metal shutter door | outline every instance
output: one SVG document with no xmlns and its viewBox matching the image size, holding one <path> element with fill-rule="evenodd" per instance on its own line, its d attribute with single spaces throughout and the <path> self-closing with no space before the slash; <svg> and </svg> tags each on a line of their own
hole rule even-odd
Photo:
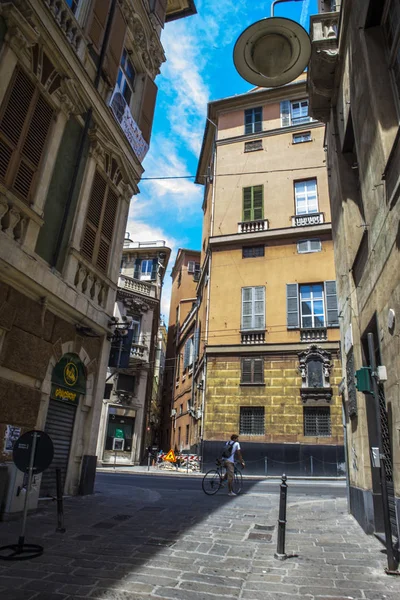
<svg viewBox="0 0 400 600">
<path fill-rule="evenodd" d="M 64 486 L 66 476 L 73 430 L 75 417 L 76 408 L 74 405 L 52 400 L 50 399 L 45 428 L 44 430 L 51 438 L 54 445 L 54 458 L 52 463 L 48 469 L 43 472 L 42 476 L 40 494 L 41 497 L 52 496 L 56 496 L 56 468 L 61 468 L 62 482 Z"/>
</svg>

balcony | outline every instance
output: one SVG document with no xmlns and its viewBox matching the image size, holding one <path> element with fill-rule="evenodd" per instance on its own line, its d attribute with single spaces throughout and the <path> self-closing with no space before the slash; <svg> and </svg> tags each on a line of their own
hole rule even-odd
<svg viewBox="0 0 400 600">
<path fill-rule="evenodd" d="M 138 361 L 143 362 L 148 362 L 149 358 L 149 353 L 147 345 L 139 343 L 132 343 L 130 354 L 130 363 L 134 363 Z"/>
<path fill-rule="evenodd" d="M 38 227 L 43 223 L 41 217 L 26 204 L 13 195 L 13 199 L 11 201 L 4 193 L 4 196 L 0 189 L 0 231 L 3 231 L 8 237 L 23 245 L 27 228 L 30 221 L 34 221 Z"/>
<path fill-rule="evenodd" d="M 142 295 L 155 298 L 156 296 L 156 286 L 150 282 L 142 281 L 123 275 L 124 276 L 120 275 L 118 282 L 118 288 L 136 293 L 142 294 Z"/>
<path fill-rule="evenodd" d="M 304 328 L 300 329 L 300 342 L 312 342 L 327 341 L 327 329 L 323 327 L 318 328 Z"/>
<path fill-rule="evenodd" d="M 72 268 L 75 272 L 73 284 L 76 291 L 77 291 L 93 303 L 106 310 L 111 309 L 107 302 L 109 290 L 106 276 L 102 277 L 94 266 L 84 259 L 77 253 L 74 250 L 71 254 L 70 259 L 69 266 L 66 278 L 68 280 L 68 274 Z"/>
<path fill-rule="evenodd" d="M 84 40 L 82 32 L 78 23 L 73 13 L 64 0 L 42 0 L 45 5 L 48 8 L 57 24 L 72 47 L 79 55 L 81 44 Z"/>
<path fill-rule="evenodd" d="M 330 114 L 331 100 L 334 88 L 335 74 L 336 66 L 338 59 L 338 34 L 339 12 L 334 12 L 330 13 L 321 13 L 310 17 L 310 35 L 312 43 L 312 50 L 311 57 L 308 68 L 307 79 L 309 94 L 309 112 L 315 119 L 325 122 L 329 120 Z"/>
<path fill-rule="evenodd" d="M 253 233 L 260 232 L 268 230 L 268 220 L 264 219 L 262 220 L 258 220 L 242 222 L 238 222 L 238 233 Z"/>
<path fill-rule="evenodd" d="M 142 161 L 148 152 L 149 147 L 148 143 L 144 140 L 142 133 L 132 116 L 130 109 L 125 99 L 116 86 L 109 104 L 114 116 L 120 125 L 130 146 L 140 161 Z"/>
<path fill-rule="evenodd" d="M 309 214 L 292 216 L 292 227 L 300 227 L 318 225 L 324 223 L 324 213 L 311 213 Z"/>
<path fill-rule="evenodd" d="M 259 331 L 255 332 L 241 332 L 241 343 L 245 345 L 253 345 L 264 344 L 265 342 L 265 331 Z"/>
</svg>

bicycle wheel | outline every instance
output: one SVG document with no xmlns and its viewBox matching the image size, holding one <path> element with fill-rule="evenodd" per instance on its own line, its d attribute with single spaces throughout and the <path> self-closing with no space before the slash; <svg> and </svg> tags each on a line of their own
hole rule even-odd
<svg viewBox="0 0 400 600">
<path fill-rule="evenodd" d="M 242 474 L 239 470 L 235 468 L 234 477 L 232 488 L 235 494 L 239 494 L 241 492 L 243 485 L 243 479 Z"/>
<path fill-rule="evenodd" d="M 204 492 L 208 495 L 213 495 L 217 493 L 221 486 L 221 473 L 217 470 L 209 470 L 205 475 L 202 481 L 202 488 Z"/>
</svg>

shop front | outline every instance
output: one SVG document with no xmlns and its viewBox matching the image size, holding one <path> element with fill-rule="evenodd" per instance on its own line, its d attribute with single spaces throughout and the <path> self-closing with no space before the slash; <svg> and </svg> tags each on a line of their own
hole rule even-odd
<svg viewBox="0 0 400 600">
<path fill-rule="evenodd" d="M 131 464 L 133 460 L 135 448 L 135 427 L 136 411 L 132 409 L 119 406 L 108 405 L 108 410 L 106 436 L 103 457 L 103 463 L 120 464 Z"/>
</svg>

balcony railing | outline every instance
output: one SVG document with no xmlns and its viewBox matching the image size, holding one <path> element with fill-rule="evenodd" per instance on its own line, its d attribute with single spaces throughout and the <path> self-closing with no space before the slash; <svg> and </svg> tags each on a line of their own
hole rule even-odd
<svg viewBox="0 0 400 600">
<path fill-rule="evenodd" d="M 327 341 L 327 328 L 304 328 L 300 330 L 300 342 Z"/>
<path fill-rule="evenodd" d="M 65 0 L 42 0 L 52 14 L 54 19 L 75 51 L 76 51 L 78 54 L 83 37 L 80 27 L 73 13 L 68 6 Z"/>
<path fill-rule="evenodd" d="M 132 149 L 140 161 L 142 161 L 148 152 L 149 147 L 148 143 L 144 140 L 142 133 L 132 115 L 129 107 L 125 99 L 117 87 L 116 87 L 110 101 L 110 107 L 116 119 L 120 125 Z"/>
<path fill-rule="evenodd" d="M 86 262 L 77 261 L 74 283 L 76 290 L 101 307 L 106 308 L 107 306 L 107 298 L 109 287 L 103 279 L 98 274 L 95 269 L 90 268 Z"/>
<path fill-rule="evenodd" d="M 130 291 L 139 293 L 146 296 L 155 297 L 156 293 L 156 289 L 154 285 L 148 282 L 140 281 L 124 275 L 120 275 L 118 282 L 118 287 Z"/>
<path fill-rule="evenodd" d="M 310 226 L 319 224 L 324 223 L 324 213 L 311 213 L 309 214 L 292 216 L 292 226 L 297 227 Z"/>
<path fill-rule="evenodd" d="M 264 344 L 265 342 L 265 331 L 261 331 L 263 332 L 242 332 L 241 335 L 241 342 L 242 344 L 251 345 Z"/>
<path fill-rule="evenodd" d="M 27 226 L 31 216 L 35 215 L 37 221 L 38 217 L 25 203 L 16 199 L 11 203 L 0 193 L 0 231 L 3 231 L 10 238 L 20 243 L 23 243 Z"/>
<path fill-rule="evenodd" d="M 262 220 L 258 220 L 242 222 L 238 222 L 238 233 L 253 233 L 262 231 L 266 231 L 268 228 L 268 220 L 264 219 Z"/>
<path fill-rule="evenodd" d="M 131 347 L 130 354 L 130 358 L 133 360 L 139 360 L 145 362 L 149 361 L 148 360 L 148 348 L 146 345 L 138 343 L 133 343 Z"/>
</svg>

